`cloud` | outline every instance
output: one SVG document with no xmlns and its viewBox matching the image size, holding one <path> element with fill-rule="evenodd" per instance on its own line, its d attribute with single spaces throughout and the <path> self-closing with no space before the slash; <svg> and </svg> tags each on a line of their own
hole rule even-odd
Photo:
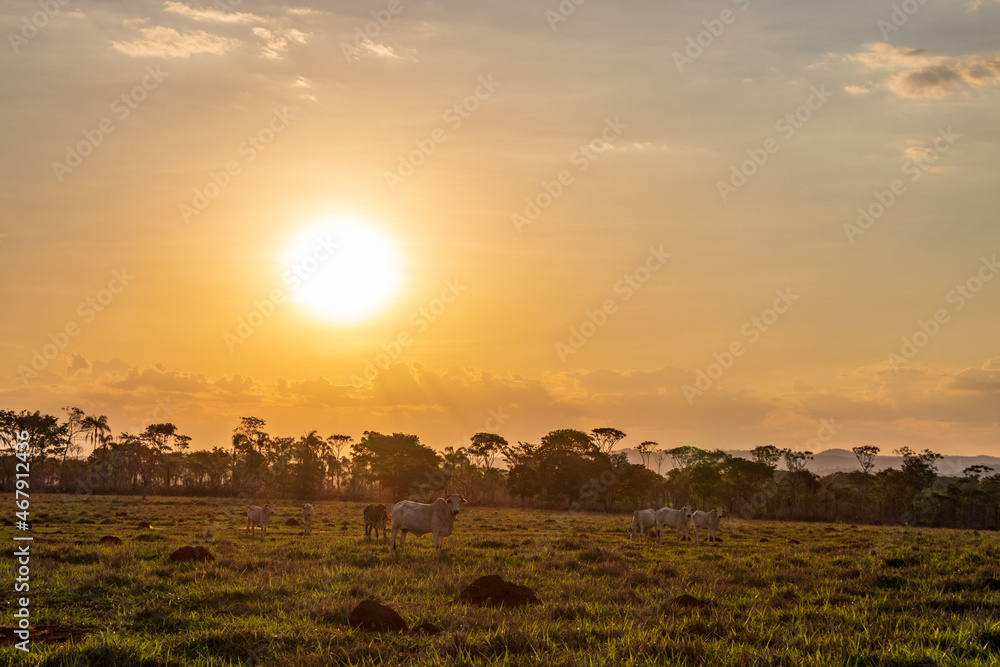
<svg viewBox="0 0 1000 667">
<path fill-rule="evenodd" d="M 90 363 L 81 355 L 73 353 L 71 357 L 71 361 L 67 368 L 67 374 L 71 376 L 75 375 L 77 372 L 85 370 L 90 370 Z"/>
<path fill-rule="evenodd" d="M 112 41 L 114 49 L 128 56 L 141 57 L 187 58 L 194 54 L 205 53 L 215 55 L 225 54 L 241 44 L 239 40 L 216 35 L 200 30 L 187 34 L 183 34 L 174 29 L 163 26 L 137 27 L 143 38 L 127 42 Z"/>
<path fill-rule="evenodd" d="M 256 36 L 264 41 L 264 46 L 261 47 L 261 52 L 264 57 L 271 59 L 281 59 L 284 53 L 288 48 L 289 40 L 299 43 L 305 43 L 307 37 L 305 33 L 294 29 L 276 31 L 263 27 L 255 27 L 252 32 Z"/>
<path fill-rule="evenodd" d="M 355 61 L 359 60 L 366 56 L 379 58 L 387 60 L 399 60 L 403 58 L 392 47 L 385 44 L 373 42 L 371 39 L 365 39 L 355 42 L 354 46 L 344 43 L 344 51 L 350 60 Z"/>
<path fill-rule="evenodd" d="M 168 0 L 163 3 L 164 13 L 163 19 L 216 24 L 219 30 L 227 30 L 242 37 L 247 26 L 252 26 L 246 41 L 258 40 L 260 55 L 271 60 L 281 60 L 291 44 L 305 44 L 309 35 L 301 30 L 283 25 L 284 20 L 272 17 L 243 12 L 223 11 L 213 8 L 196 8 L 186 3 Z M 215 34 L 200 29 L 192 32 L 181 32 L 181 29 L 165 25 L 148 26 L 149 18 L 135 18 L 124 21 L 125 26 L 140 31 L 144 39 L 129 41 L 113 42 L 114 49 L 132 56 L 187 57 L 195 53 L 208 53 L 220 55 L 232 50 L 243 43 L 243 39 Z"/>
<path fill-rule="evenodd" d="M 898 97 L 909 99 L 945 99 L 959 91 L 997 84 L 1000 80 L 1000 56 L 993 54 L 986 56 L 971 55 L 952 57 L 933 55 L 923 49 L 903 48 L 884 43 L 867 45 L 867 50 L 844 56 L 843 61 L 861 65 L 866 69 L 886 72 L 885 77 L 873 86 L 885 88 Z M 844 89 L 851 94 L 861 94 L 871 89 L 864 86 L 849 86 Z"/>
<path fill-rule="evenodd" d="M 204 9 L 196 9 L 185 3 L 168 0 L 164 2 L 164 10 L 169 13 L 178 14 L 197 21 L 208 22 L 237 23 L 261 23 L 265 20 L 253 14 L 219 10 L 210 8 Z"/>
<path fill-rule="evenodd" d="M 987 361 L 981 368 L 953 370 L 913 365 L 896 372 L 887 364 L 853 369 L 825 382 L 799 380 L 787 391 L 769 390 L 722 380 L 689 404 L 681 388 L 695 381 L 694 371 L 667 366 L 652 370 L 608 369 L 551 373 L 533 378 L 469 368 L 434 370 L 417 363 L 396 363 L 381 371 L 369 386 L 359 387 L 320 376 L 265 381 L 240 375 L 213 377 L 158 365 L 141 369 L 117 359 L 89 363 L 78 355 L 64 360 L 67 372 L 36 379 L 26 388 L 15 375 L 0 388 L 0 399 L 8 408 L 41 410 L 56 414 L 63 405 L 77 405 L 89 413 L 109 414 L 115 429 L 130 428 L 162 401 L 171 404 L 170 420 L 195 438 L 195 449 L 224 442 L 240 416 L 255 415 L 274 423 L 276 434 L 315 429 L 359 434 L 364 430 L 413 432 L 434 447 L 466 443 L 475 431 L 495 431 L 512 441 L 535 442 L 548 431 L 559 428 L 590 429 L 608 424 L 630 434 L 624 446 L 651 439 L 666 447 L 689 444 L 704 448 L 748 449 L 762 442 L 804 449 L 823 418 L 845 426 L 829 447 L 847 447 L 874 440 L 886 448 L 907 444 L 948 452 L 960 447 L 984 452 L 993 446 L 998 419 L 995 406 L 1000 390 L 1000 360 Z"/>
</svg>

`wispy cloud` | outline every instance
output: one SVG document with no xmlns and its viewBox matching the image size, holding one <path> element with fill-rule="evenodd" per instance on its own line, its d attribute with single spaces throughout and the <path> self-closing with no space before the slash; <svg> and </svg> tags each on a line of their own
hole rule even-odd
<svg viewBox="0 0 1000 667">
<path fill-rule="evenodd" d="M 235 23 L 264 23 L 265 19 L 250 13 L 244 13 L 228 11 L 222 11 L 211 8 L 194 8 L 185 3 L 166 0 L 164 4 L 164 11 L 171 13 L 181 15 L 197 21 L 208 22 Z"/>
<path fill-rule="evenodd" d="M 112 41 L 113 49 L 130 56 L 141 57 L 184 58 L 201 53 L 221 55 L 235 48 L 241 44 L 240 40 L 215 35 L 201 30 L 183 34 L 172 28 L 161 26 L 139 27 L 138 31 L 142 34 L 142 38 L 131 41 Z"/>
</svg>

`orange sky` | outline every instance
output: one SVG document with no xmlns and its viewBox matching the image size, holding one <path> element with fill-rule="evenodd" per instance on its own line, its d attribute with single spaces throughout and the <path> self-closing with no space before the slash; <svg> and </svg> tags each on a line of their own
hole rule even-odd
<svg viewBox="0 0 1000 667">
<path fill-rule="evenodd" d="M 0 12 L 3 75 L 0 226 L 2 406 L 56 412 L 65 404 L 108 416 L 116 433 L 168 418 L 200 448 L 226 444 L 240 416 L 264 417 L 275 435 L 405 430 L 440 449 L 487 429 L 513 440 L 535 441 L 552 428 L 616 426 L 638 442 L 738 449 L 766 443 L 813 450 L 862 444 L 999 455 L 1000 384 L 997 165 L 1000 2 L 930 2 L 908 17 L 893 16 L 892 3 L 850 2 L 585 3 L 563 16 L 558 2 L 423 2 L 404 0 L 289 5 L 233 0 L 203 3 L 168 2 L 68 4 L 41 18 L 37 2 L 8 2 Z M 402 260 L 402 287 L 388 306 L 357 324 L 332 323 L 296 303 L 263 303 L 289 290 L 281 255 L 296 234 L 319 219 L 350 215 L 390 238 Z M 814 441 L 823 419 L 839 425 L 835 435 Z M 248 318 L 260 324 L 232 343 Z"/>
</svg>

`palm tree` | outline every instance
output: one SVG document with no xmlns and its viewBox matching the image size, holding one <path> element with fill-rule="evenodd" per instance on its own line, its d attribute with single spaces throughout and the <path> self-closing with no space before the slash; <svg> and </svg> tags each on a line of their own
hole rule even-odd
<svg viewBox="0 0 1000 667">
<path fill-rule="evenodd" d="M 87 440 L 91 442 L 96 453 L 98 443 L 105 448 L 110 438 L 111 430 L 108 424 L 108 419 L 106 415 L 102 415 L 98 417 L 86 416 L 81 423 L 82 430 L 86 433 Z"/>
</svg>

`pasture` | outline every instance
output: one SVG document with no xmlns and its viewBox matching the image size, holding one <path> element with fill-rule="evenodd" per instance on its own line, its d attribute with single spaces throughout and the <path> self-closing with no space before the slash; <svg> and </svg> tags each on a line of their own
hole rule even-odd
<svg viewBox="0 0 1000 667">
<path fill-rule="evenodd" d="M 301 503 L 277 501 L 266 539 L 244 535 L 246 507 L 225 499 L 94 497 L 82 501 L 62 496 L 32 497 L 31 607 L 33 632 L 30 655 L 11 647 L 12 579 L 0 594 L 5 607 L 0 664 L 51 665 L 158 665 L 648 665 L 988 665 L 1000 662 L 1000 534 L 956 530 L 758 522 L 725 517 L 719 529 L 720 544 L 679 543 L 671 531 L 662 543 L 627 541 L 632 516 L 567 513 L 465 506 L 440 557 L 434 555 L 429 535 L 409 538 L 404 556 L 390 554 L 388 544 L 363 538 L 362 503 L 315 502 L 312 536 L 285 524 L 290 517 L 301 521 Z M 515 609 L 484 608 L 452 603 L 466 585 L 486 573 L 532 587 L 543 604 Z M 411 627 L 429 621 L 443 630 L 440 634 L 379 634 L 353 630 L 346 622 L 354 605 L 372 597 L 396 609 Z M 215 535 L 204 542 L 217 560 L 202 563 L 170 563 L 166 556 L 202 533 L 208 523 Z M 5 527 L 4 569 L 13 572 L 11 527 Z M 675 601 L 681 594 L 695 597 L 704 606 L 684 607 Z M 105 534 L 121 537 L 121 546 L 98 545 Z M 211 521 L 227 508 L 233 514 L 229 520 Z"/>
</svg>

